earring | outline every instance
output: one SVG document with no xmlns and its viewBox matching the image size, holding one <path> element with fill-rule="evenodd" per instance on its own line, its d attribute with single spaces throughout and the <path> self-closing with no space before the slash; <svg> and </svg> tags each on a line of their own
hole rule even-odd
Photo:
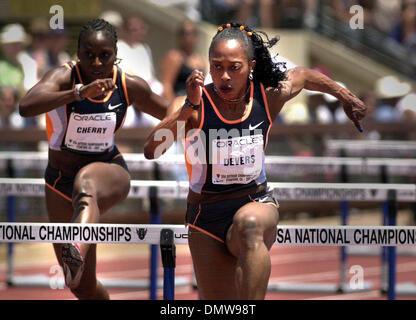
<svg viewBox="0 0 416 320">
<path fill-rule="evenodd" d="M 248 77 L 250 81 L 253 81 L 253 74 L 251 71 Z"/>
</svg>

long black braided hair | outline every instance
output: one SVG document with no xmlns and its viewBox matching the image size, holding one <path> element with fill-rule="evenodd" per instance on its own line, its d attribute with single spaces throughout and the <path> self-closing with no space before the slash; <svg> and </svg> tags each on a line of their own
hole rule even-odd
<svg viewBox="0 0 416 320">
<path fill-rule="evenodd" d="M 81 41 L 92 33 L 101 31 L 106 33 L 111 37 L 114 42 L 114 46 L 116 49 L 117 45 L 118 38 L 116 30 L 110 23 L 103 19 L 92 19 L 87 22 L 82 28 L 79 34 L 78 41 L 78 48 L 80 48 Z"/>
<path fill-rule="evenodd" d="M 219 41 L 231 39 L 235 39 L 241 41 L 246 48 L 249 60 L 249 62 L 254 59 L 256 63 L 253 73 L 253 82 L 261 82 L 266 87 L 274 87 L 280 89 L 281 85 L 280 82 L 286 80 L 285 71 L 286 67 L 284 62 L 274 62 L 268 49 L 272 47 L 279 41 L 279 37 L 273 37 L 271 40 L 266 33 L 259 31 L 255 31 L 252 29 L 239 23 L 233 23 L 235 22 L 221 25 L 212 40 L 209 50 L 210 55 L 212 50 Z"/>
</svg>

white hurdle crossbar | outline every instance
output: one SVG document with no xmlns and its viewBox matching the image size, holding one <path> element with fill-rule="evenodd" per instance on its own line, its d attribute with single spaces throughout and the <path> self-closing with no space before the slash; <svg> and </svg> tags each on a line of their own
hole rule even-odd
<svg viewBox="0 0 416 320">
<path fill-rule="evenodd" d="M 416 185 L 411 184 L 347 183 L 292 183 L 268 182 L 268 186 L 274 190 L 274 195 L 281 201 L 356 201 L 379 202 L 391 199 L 391 197 L 400 202 L 416 202 Z M 148 198 L 150 187 L 156 187 L 158 191 L 158 197 L 169 199 L 185 199 L 189 190 L 189 185 L 188 181 L 182 181 L 164 180 L 160 181 L 152 180 L 131 180 L 131 187 L 128 198 Z M 0 196 L 44 196 L 44 180 L 39 178 L 0 178 Z"/>
<path fill-rule="evenodd" d="M 283 156 L 266 156 L 265 166 L 275 174 L 284 175 L 323 174 L 327 173 L 334 174 L 340 173 L 342 167 L 347 167 L 347 174 L 366 175 L 380 175 L 380 167 L 386 167 L 386 173 L 390 176 L 416 176 L 416 159 L 379 158 L 339 157 L 305 157 Z M 124 153 L 123 156 L 128 166 L 131 171 L 146 170 L 152 170 L 155 164 L 160 164 L 160 171 L 168 171 L 177 170 L 177 166 L 185 166 L 184 155 L 166 154 L 155 160 L 147 160 L 142 153 Z M 43 152 L 0 152 L 0 169 L 5 169 L 10 163 L 14 168 L 29 169 L 45 169 L 47 165 L 47 153 Z"/>
<path fill-rule="evenodd" d="M 416 157 L 416 141 L 384 140 L 357 140 L 335 139 L 331 139 L 326 142 L 327 151 L 331 154 L 336 154 L 342 151 L 347 155 L 360 156 L 387 156 L 396 157 L 400 156 L 411 157 Z"/>
</svg>

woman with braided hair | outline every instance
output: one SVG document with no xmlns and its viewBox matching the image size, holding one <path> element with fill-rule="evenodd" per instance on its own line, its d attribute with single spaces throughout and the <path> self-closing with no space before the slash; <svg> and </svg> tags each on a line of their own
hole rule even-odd
<svg viewBox="0 0 416 320">
<path fill-rule="evenodd" d="M 69 62 L 48 72 L 26 95 L 20 102 L 19 111 L 24 118 L 46 113 L 46 127 L 49 144 L 49 160 L 45 175 L 45 196 L 50 222 L 59 222 L 98 223 L 101 215 L 126 198 L 130 189 L 130 175 L 124 159 L 114 143 L 114 135 L 123 124 L 128 106 L 132 105 L 139 110 L 161 119 L 165 116 L 168 105 L 166 100 L 154 94 L 144 79 L 126 74 L 116 66 L 117 54 L 117 35 L 114 27 L 103 19 L 94 19 L 85 24 L 79 34 L 77 55 L 79 60 L 75 62 Z M 78 299 L 109 299 L 108 293 L 96 278 L 96 244 L 54 244 L 56 256 L 64 271 L 66 283 Z"/>
<path fill-rule="evenodd" d="M 213 38 L 209 50 L 209 60 L 212 83 L 204 86 L 204 75 L 195 69 L 187 81 L 187 96 L 177 98 L 168 110 L 168 114 L 153 131 L 146 141 L 144 151 L 147 158 L 159 157 L 174 140 L 183 138 L 186 162 L 189 176 L 189 190 L 187 202 L 186 222 L 189 228 L 189 244 L 200 294 L 203 299 L 264 299 L 271 270 L 269 251 L 276 238 L 276 228 L 279 220 L 278 205 L 267 186 L 264 162 L 268 136 L 272 123 L 286 102 L 298 94 L 303 88 L 331 94 L 343 102 L 345 112 L 360 131 L 359 120 L 365 116 L 366 107 L 356 96 L 321 73 L 300 66 L 286 71 L 277 63 L 273 62 L 268 49 L 277 43 L 277 38 L 269 39 L 267 35 L 235 23 L 221 25 Z M 172 134 L 161 139 L 168 132 Z"/>
</svg>

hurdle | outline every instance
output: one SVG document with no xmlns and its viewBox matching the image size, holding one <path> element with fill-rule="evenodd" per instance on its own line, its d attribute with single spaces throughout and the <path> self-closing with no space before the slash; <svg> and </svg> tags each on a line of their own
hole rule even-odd
<svg viewBox="0 0 416 320">
<path fill-rule="evenodd" d="M 102 284 L 109 288 L 134 288 L 149 289 L 150 300 L 156 300 L 157 293 L 157 289 L 162 286 L 162 282 L 158 280 L 158 245 L 151 244 L 150 275 L 149 280 L 127 279 L 129 280 L 109 279 L 103 279 Z M 47 154 L 34 152 L 17 152 L 12 154 L 5 152 L 0 152 L 0 167 L 5 166 L 9 177 L 14 177 L 14 166 L 17 164 L 12 161 L 19 163 L 19 168 L 43 169 L 47 167 Z M 49 278 L 43 275 L 15 276 L 13 274 L 14 267 L 13 262 L 13 256 L 14 248 L 13 243 L 8 243 L 7 254 L 7 286 L 32 286 L 49 287 Z M 152 224 L 160 224 L 161 220 L 157 188 L 151 186 L 148 191 L 148 195 L 142 195 L 138 198 L 150 200 L 150 215 Z M 7 220 L 11 222 L 15 221 L 15 195 L 7 195 Z M 145 165 L 145 171 L 152 167 L 154 178 L 159 179 L 159 171 L 157 163 L 150 163 L 150 167 Z M 183 286 L 187 285 L 189 281 L 183 277 L 177 277 L 174 284 L 178 286 Z M 162 255 L 162 263 L 165 264 L 165 262 Z"/>
<path fill-rule="evenodd" d="M 375 165 L 380 164 L 380 179 L 382 183 L 389 183 L 392 176 L 401 175 L 400 171 L 409 172 L 403 176 L 415 177 L 415 171 L 410 159 L 403 159 L 385 158 L 377 159 L 365 158 L 374 156 L 383 157 L 416 157 L 416 141 L 386 140 L 357 140 L 335 139 L 326 140 L 326 147 L 328 155 L 345 157 L 348 156 L 360 156 L 370 161 Z M 384 284 L 382 288 L 382 293 L 386 293 L 386 275 L 387 271 L 386 262 L 386 248 L 381 248 L 381 256 L 383 269 L 382 276 Z M 382 222 L 385 226 L 388 222 L 389 202 L 384 202 L 383 207 Z M 412 292 L 416 295 L 416 287 L 409 286 L 408 284 L 403 284 L 398 292 L 403 292 L 403 294 L 408 294 Z M 373 255 L 378 254 L 368 250 L 351 250 L 350 253 L 363 255 L 368 254 Z M 415 255 L 414 251 L 399 252 L 404 255 Z M 413 203 L 413 211 L 414 219 L 416 219 L 416 203 Z M 398 163 L 403 163 L 403 167 Z M 406 161 L 409 161 L 406 166 Z"/>
<path fill-rule="evenodd" d="M 69 242 L 86 243 L 148 244 L 161 245 L 164 264 L 163 296 L 164 300 L 173 300 L 175 284 L 174 274 L 175 262 L 175 244 L 187 244 L 187 229 L 184 225 L 169 225 L 95 224 L 53 223 L 0 223 L 0 242 L 38 242 L 65 243 Z M 393 248 L 396 246 L 416 244 L 416 227 L 380 226 L 382 227 L 362 226 L 278 226 L 276 239 L 274 245 L 310 245 L 328 246 L 351 245 L 355 246 L 366 245 L 380 245 L 380 239 L 383 245 Z M 395 299 L 394 291 L 395 287 L 394 276 L 389 283 L 389 299 Z M 140 236 L 137 230 L 147 229 L 145 236 Z M 362 236 L 366 234 L 378 235 L 375 242 L 372 237 Z M 301 235 L 309 234 L 307 237 Z M 395 271 L 393 265 L 391 270 Z M 396 263 L 392 259 L 391 263 Z"/>
<path fill-rule="evenodd" d="M 274 194 L 278 200 L 295 201 L 373 201 L 378 202 L 385 201 L 389 201 L 393 204 L 397 202 L 416 202 L 416 186 L 411 184 L 369 184 L 351 183 L 347 184 L 339 183 L 333 183 L 329 184 L 321 183 L 280 183 L 272 182 L 268 184 L 274 190 Z M 163 181 L 141 180 L 132 180 L 130 192 L 128 197 L 135 198 L 139 198 L 148 197 L 150 188 L 157 188 L 160 199 L 185 199 L 188 192 L 188 181 Z M 10 178 L 0 178 L 0 195 L 7 196 L 44 196 L 44 183 L 42 179 Z M 389 247 L 389 290 L 388 295 L 391 300 L 395 298 L 395 279 L 394 269 L 396 257 L 395 247 Z M 280 285 L 269 284 L 268 290 L 283 291 L 299 290 L 300 285 L 296 284 L 291 288 Z M 393 210 L 389 213 L 391 216 L 390 225 L 395 224 L 395 217 L 397 211 Z M 333 286 L 338 292 L 340 288 L 346 289 L 346 284 L 342 283 L 337 286 Z M 328 287 L 324 288 L 316 288 L 317 292 L 328 292 Z M 307 284 L 302 290 L 311 290 Z M 393 205 L 390 209 L 394 209 Z"/>
<path fill-rule="evenodd" d="M 319 157 L 310 158 L 285 156 L 266 156 L 266 170 L 273 169 L 273 173 L 281 175 L 287 175 L 315 173 L 326 174 L 326 173 L 337 174 L 341 183 L 347 183 L 350 174 L 363 175 L 379 175 L 381 182 L 387 183 L 390 176 L 416 176 L 416 159 L 372 158 Z M 131 171 L 152 170 L 154 179 L 160 180 L 160 172 L 176 170 L 178 165 L 184 165 L 184 155 L 167 154 L 158 159 L 150 161 L 146 159 L 143 154 L 125 153 L 124 157 Z M 47 164 L 47 153 L 31 152 L 0 152 L 0 168 L 7 169 L 9 176 L 13 177 L 13 169 L 17 165 L 21 168 L 44 169 Z M 157 192 L 157 188 L 152 188 L 149 192 L 151 223 L 159 224 L 161 220 Z M 154 286 L 157 282 L 157 247 L 152 245 L 150 285 Z M 349 205 L 347 201 L 341 201 L 341 225 L 347 225 L 347 220 Z M 346 269 L 347 251 L 345 247 L 341 247 L 341 272 L 342 277 L 346 277 Z M 14 196 L 8 196 L 8 221 L 14 221 Z M 349 247 L 348 254 L 377 254 L 374 250 L 370 251 L 364 248 L 358 251 Z M 387 266 L 385 250 L 382 250 L 382 263 L 384 271 L 382 273 L 383 283 L 387 277 Z M 384 201 L 383 206 L 383 223 L 385 226 L 388 215 L 388 201 Z M 414 250 L 399 251 L 400 255 L 414 255 Z M 341 143 L 336 143 L 334 147 L 344 147 L 344 140 L 334 140 Z M 153 286 L 150 291 L 153 298 L 157 290 Z M 9 256 L 13 253 L 13 246 L 9 243 Z M 131 285 L 136 282 L 129 282 L 124 285 Z M 350 145 L 355 146 L 355 139 Z M 397 146 L 396 142 L 388 144 Z M 342 286 L 337 289 L 342 292 Z M 138 286 L 147 286 L 143 284 Z"/>
<path fill-rule="evenodd" d="M 324 157 L 268 156 L 265 161 L 266 169 L 273 169 L 273 173 L 285 176 L 296 176 L 313 173 L 322 174 L 330 173 L 333 174 L 339 174 L 346 168 L 346 173 L 350 175 L 379 175 L 386 174 L 389 176 L 416 176 L 416 159 L 379 158 L 345 157 L 336 157 L 332 156 Z M 135 171 L 145 170 L 147 171 L 154 170 L 154 164 L 158 164 L 160 172 L 176 170 L 178 165 L 185 166 L 184 155 L 166 154 L 158 159 L 150 160 L 146 159 L 142 153 L 124 153 L 123 156 L 130 170 Z M 0 152 L 0 169 L 5 169 L 18 167 L 24 169 L 45 169 L 47 165 L 47 153 L 43 152 L 25 152 Z"/>
<path fill-rule="evenodd" d="M 384 140 L 358 140 L 336 139 L 330 139 L 326 141 L 326 148 L 329 155 L 340 155 L 341 152 L 345 152 L 345 156 L 360 156 L 373 157 L 377 156 L 396 157 L 416 157 L 416 141 Z"/>
</svg>

